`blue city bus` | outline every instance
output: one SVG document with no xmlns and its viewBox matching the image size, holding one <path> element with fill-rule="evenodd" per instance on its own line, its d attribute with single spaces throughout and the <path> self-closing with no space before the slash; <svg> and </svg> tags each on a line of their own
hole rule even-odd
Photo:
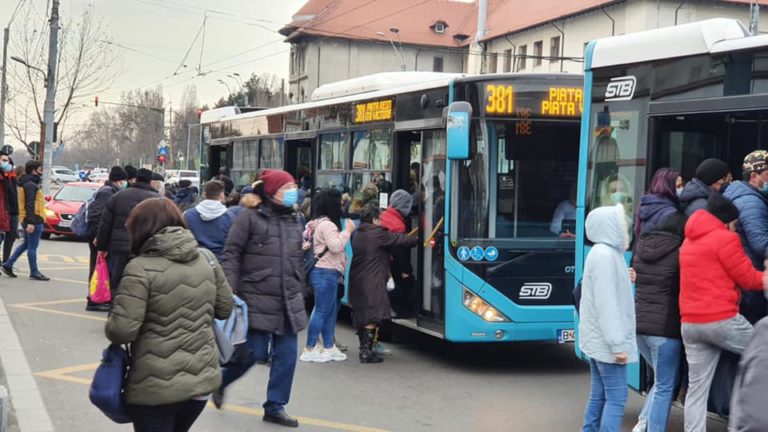
<svg viewBox="0 0 768 432">
<path fill-rule="evenodd" d="M 751 36 L 745 26 L 734 19 L 713 19 L 683 25 L 603 39 L 589 43 L 586 49 L 585 67 L 584 114 L 582 119 L 577 212 L 576 279 L 580 279 L 589 249 L 584 232 L 584 220 L 590 210 L 603 205 L 614 205 L 610 194 L 620 192 L 630 228 L 630 236 L 640 198 L 657 168 L 668 167 L 678 170 L 686 183 L 691 179 L 698 164 L 705 159 L 715 157 L 727 162 L 734 177 L 740 179 L 743 157 L 755 149 L 768 149 L 768 35 Z M 643 362 L 630 365 L 627 383 L 636 391 L 647 391 Z M 625 255 L 629 263 L 632 253 L 628 250 Z"/>
<path fill-rule="evenodd" d="M 306 103 L 250 112 L 230 107 L 204 112 L 201 117 L 201 178 L 210 180 L 223 166 L 239 187 L 253 181 L 253 174 L 264 168 L 282 168 L 294 174 L 307 189 L 337 188 L 352 199 L 365 198 L 371 182 L 379 188 L 374 201 L 386 208 L 390 194 L 397 189 L 405 189 L 414 195 L 414 210 L 408 224 L 420 241 L 410 257 L 415 271 L 412 290 L 401 295 L 406 305 L 392 322 L 453 342 L 573 341 L 573 309 L 570 295 L 573 284 L 575 234 L 575 198 L 583 81 L 582 75 L 554 74 L 512 74 L 475 76 L 410 72 L 373 75 L 320 87 Z"/>
</svg>

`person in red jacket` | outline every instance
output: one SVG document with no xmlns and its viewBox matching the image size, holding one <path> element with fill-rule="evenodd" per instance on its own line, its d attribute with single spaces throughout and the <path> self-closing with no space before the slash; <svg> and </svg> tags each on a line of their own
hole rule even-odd
<svg viewBox="0 0 768 432">
<path fill-rule="evenodd" d="M 752 338 L 753 327 L 739 312 L 740 288 L 755 291 L 764 289 L 763 273 L 755 269 L 744 251 L 736 229 L 739 213 L 731 201 L 719 194 L 712 194 L 708 199 L 706 208 L 694 212 L 686 224 L 685 233 L 686 238 L 680 250 L 680 306 L 682 335 L 689 368 L 689 387 L 685 403 L 684 420 L 686 432 L 704 432 L 706 428 L 707 399 L 721 350 L 726 350 L 739 354 L 743 353 Z"/>
<path fill-rule="evenodd" d="M 399 247 L 391 249 L 390 272 L 395 288 L 389 294 L 392 309 L 399 318 L 406 318 L 413 316 L 416 312 L 413 271 L 411 263 L 411 251 L 409 247 Z M 391 194 L 389 206 L 381 215 L 381 226 L 392 233 L 405 234 L 408 229 L 408 217 L 412 211 L 413 195 L 404 190 L 400 189 Z"/>
</svg>

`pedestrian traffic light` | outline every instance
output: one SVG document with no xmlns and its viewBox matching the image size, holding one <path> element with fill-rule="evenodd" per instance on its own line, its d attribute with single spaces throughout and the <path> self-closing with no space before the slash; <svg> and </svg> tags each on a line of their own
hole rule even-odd
<svg viewBox="0 0 768 432">
<path fill-rule="evenodd" d="M 162 165 L 163 164 L 164 164 L 166 160 L 166 156 L 164 155 L 158 155 L 157 158 L 158 163 Z"/>
<path fill-rule="evenodd" d="M 99 97 L 97 96 L 95 96 L 95 107 L 98 107 L 99 101 Z"/>
</svg>

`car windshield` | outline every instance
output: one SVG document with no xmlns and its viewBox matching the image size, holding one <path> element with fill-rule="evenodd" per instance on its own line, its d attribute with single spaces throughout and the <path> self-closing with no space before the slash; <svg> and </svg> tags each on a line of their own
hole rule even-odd
<svg viewBox="0 0 768 432">
<path fill-rule="evenodd" d="M 181 178 L 192 178 L 197 177 L 197 174 L 194 172 L 181 172 L 180 175 Z"/>
<path fill-rule="evenodd" d="M 58 174 L 71 175 L 76 175 L 71 170 L 63 169 L 58 169 L 54 171 Z"/>
<path fill-rule="evenodd" d="M 63 186 L 54 197 L 55 200 L 64 201 L 78 201 L 85 202 L 95 193 L 95 189 L 88 187 Z"/>
</svg>

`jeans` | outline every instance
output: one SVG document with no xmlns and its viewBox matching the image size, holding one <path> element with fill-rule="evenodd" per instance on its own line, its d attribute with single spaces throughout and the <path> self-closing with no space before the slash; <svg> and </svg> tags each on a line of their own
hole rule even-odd
<svg viewBox="0 0 768 432">
<path fill-rule="evenodd" d="M 307 340 L 306 347 L 312 349 L 317 345 L 318 337 L 322 335 L 323 344 L 325 348 L 330 348 L 334 346 L 334 336 L 338 307 L 337 295 L 338 283 L 340 275 L 338 271 L 331 269 L 321 268 L 315 267 L 310 274 L 310 278 L 314 292 L 315 305 L 310 318 L 307 333 Z"/>
<path fill-rule="evenodd" d="M 130 405 L 126 406 L 126 410 L 133 420 L 134 432 L 187 432 L 202 412 L 206 405 L 207 401 L 189 400 L 184 402 L 154 406 L 134 405 Z"/>
<path fill-rule="evenodd" d="M 682 323 L 682 334 L 689 370 L 689 385 L 684 410 L 684 431 L 689 432 L 706 432 L 707 405 L 709 392 L 722 349 L 738 354 L 742 354 L 751 340 L 753 333 L 753 327 L 744 316 L 738 315 L 732 318 L 715 322 L 702 324 Z"/>
<path fill-rule="evenodd" d="M 27 256 L 30 268 L 30 274 L 35 274 L 39 273 L 37 262 L 37 251 L 43 231 L 43 224 L 35 224 L 33 232 L 31 234 L 26 232 L 27 223 L 22 223 L 22 229 L 24 229 L 24 243 L 18 246 L 11 256 L 3 265 L 7 268 L 13 268 L 14 264 L 23 253 L 27 251 Z"/>
<path fill-rule="evenodd" d="M 591 381 L 591 390 L 584 417 L 582 432 L 620 432 L 621 425 L 628 394 L 626 373 L 627 367 L 621 364 L 605 363 L 590 359 Z"/>
<path fill-rule="evenodd" d="M 682 353 L 682 341 L 676 339 L 656 336 L 638 335 L 638 344 L 640 352 L 646 362 L 650 365 L 654 372 L 654 382 L 646 399 L 641 413 L 639 417 L 647 423 L 647 432 L 665 432 L 674 392 L 680 377 L 680 360 Z"/>
<path fill-rule="evenodd" d="M 10 230 L 4 233 L 3 239 L 3 243 L 2 258 L 3 262 L 7 261 L 11 255 L 13 249 L 13 245 L 18 236 L 17 230 L 19 223 L 19 215 L 9 215 L 9 222 Z"/>
<path fill-rule="evenodd" d="M 289 402 L 293 379 L 297 361 L 298 350 L 297 345 L 297 334 L 287 334 L 281 335 L 249 329 L 246 342 L 247 346 L 251 351 L 251 357 L 247 363 L 239 364 L 222 369 L 222 388 L 224 388 L 242 376 L 257 362 L 266 363 L 269 355 L 270 338 L 271 338 L 272 356 L 269 380 L 267 391 L 267 399 L 263 406 L 266 413 L 278 413 L 284 410 L 284 406 Z"/>
</svg>

